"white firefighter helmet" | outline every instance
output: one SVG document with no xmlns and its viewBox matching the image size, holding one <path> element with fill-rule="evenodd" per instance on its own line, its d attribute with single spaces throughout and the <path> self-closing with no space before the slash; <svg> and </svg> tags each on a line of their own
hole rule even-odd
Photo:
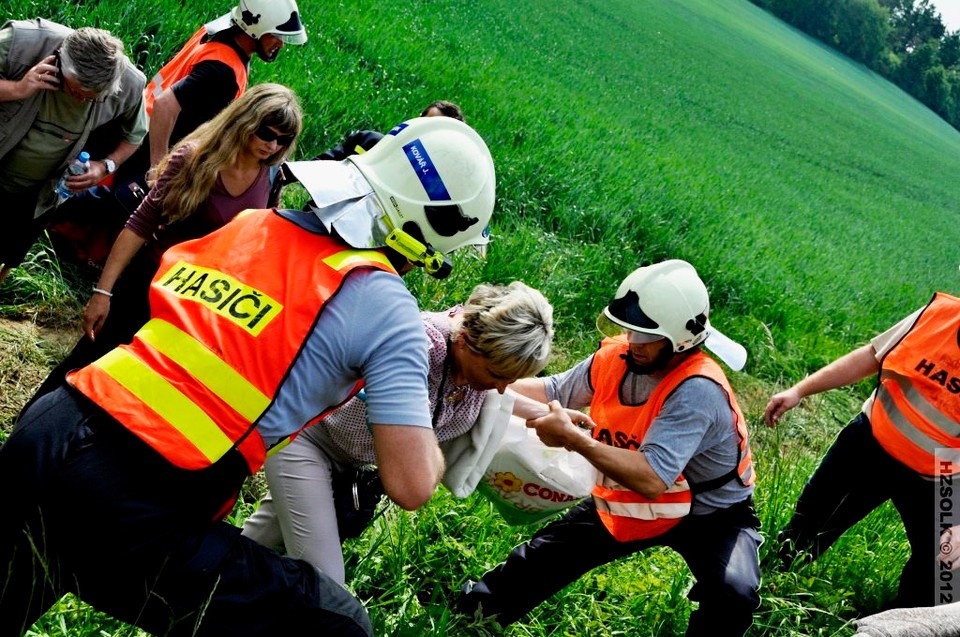
<svg viewBox="0 0 960 637">
<path fill-rule="evenodd" d="M 485 246 L 489 239 L 489 224 L 493 211 L 495 199 L 495 173 L 492 157 L 483 139 L 467 124 L 449 117 L 418 117 L 398 125 L 366 153 L 348 157 L 371 185 L 384 212 L 395 230 L 441 253 L 448 253 L 468 245 Z"/>
<path fill-rule="evenodd" d="M 270 34 L 277 36 L 286 44 L 301 45 L 306 43 L 307 37 L 305 29 L 300 19 L 298 8 L 295 0 L 239 0 L 238 5 L 228 13 L 207 24 L 206 29 L 208 33 L 214 34 L 235 25 L 255 40 L 259 40 L 263 35 Z"/>
<path fill-rule="evenodd" d="M 674 353 L 685 352 L 702 343 L 733 369 L 741 370 L 746 360 L 746 352 L 744 348 L 721 333 L 709 323 L 709 296 L 706 287 L 691 264 L 681 260 L 668 260 L 659 263 L 639 268 L 630 274 L 620 285 L 614 298 L 597 318 L 597 328 L 607 336 L 616 336 L 624 332 L 645 334 L 668 339 L 672 344 Z"/>
</svg>

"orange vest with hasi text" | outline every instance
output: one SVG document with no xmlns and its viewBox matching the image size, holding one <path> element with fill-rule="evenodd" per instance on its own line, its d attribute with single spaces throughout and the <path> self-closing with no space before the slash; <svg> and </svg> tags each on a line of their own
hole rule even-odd
<svg viewBox="0 0 960 637">
<path fill-rule="evenodd" d="M 165 252 L 150 290 L 151 319 L 136 335 L 131 343 L 117 348 L 86 367 L 72 373 L 67 379 L 108 413 L 178 467 L 191 470 L 208 467 L 236 447 L 244 457 L 252 474 L 262 466 L 266 455 L 265 443 L 254 426 L 273 400 L 287 374 L 296 361 L 324 305 L 338 292 L 346 276 L 357 268 L 373 268 L 395 273 L 384 253 L 373 250 L 355 250 L 335 239 L 305 230 L 271 210 L 247 210 L 215 232 L 177 245 Z M 358 382 L 348 398 L 363 386 Z"/>
<path fill-rule="evenodd" d="M 169 62 L 161 68 L 146 86 L 144 92 L 144 104 L 148 116 L 152 115 L 155 99 L 164 91 L 188 75 L 196 64 L 209 60 L 222 62 L 232 69 L 236 77 L 238 89 L 234 99 L 242 95 L 246 88 L 248 80 L 248 72 L 246 64 L 240 59 L 236 51 L 226 44 L 219 42 L 201 42 L 207 33 L 205 28 L 201 27 Z"/>
<path fill-rule="evenodd" d="M 647 431 L 662 409 L 664 403 L 678 386 L 687 379 L 697 376 L 709 378 L 722 388 L 729 402 L 739 442 L 739 458 L 736 474 L 730 476 L 746 486 L 754 482 L 754 474 L 745 421 L 725 374 L 714 360 L 702 352 L 695 352 L 661 379 L 646 402 L 636 406 L 624 405 L 620 399 L 620 388 L 628 370 L 622 356 L 629 355 L 628 345 L 623 338 L 606 338 L 595 355 L 591 368 L 591 382 L 596 391 L 590 409 L 591 416 L 598 424 L 595 439 L 602 432 L 617 444 L 639 448 Z M 653 537 L 662 534 L 677 524 L 690 512 L 693 496 L 687 481 L 682 474 L 659 498 L 651 499 L 624 487 L 600 473 L 593 494 L 598 514 L 606 527 L 618 541 L 629 541 Z"/>
<path fill-rule="evenodd" d="M 960 473 L 960 299 L 938 292 L 924 309 L 908 333 L 883 358 L 870 419 L 873 435 L 890 455 L 911 469 L 924 476 L 950 475 Z"/>
</svg>

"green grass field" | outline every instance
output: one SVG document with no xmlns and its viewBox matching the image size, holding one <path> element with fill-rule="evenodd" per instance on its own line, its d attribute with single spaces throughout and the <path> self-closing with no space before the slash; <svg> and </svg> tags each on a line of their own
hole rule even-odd
<svg viewBox="0 0 960 637">
<path fill-rule="evenodd" d="M 308 115 L 298 154 L 308 158 L 357 128 L 387 129 L 437 98 L 457 101 L 493 151 L 498 173 L 498 204 L 492 245 L 486 262 L 458 259 L 455 274 L 441 284 L 415 273 L 407 281 L 427 310 L 458 302 L 480 280 L 499 283 L 520 279 L 542 290 L 555 305 L 558 323 L 557 354 L 547 371 L 559 371 L 589 353 L 597 341 L 592 322 L 623 276 L 640 264 L 672 257 L 693 262 L 711 289 L 714 323 L 749 347 L 750 362 L 732 378 L 752 426 L 759 475 L 757 501 L 768 536 L 789 517 L 797 494 L 838 427 L 856 412 L 867 385 L 812 400 L 775 430 L 764 429 L 759 417 L 770 393 L 865 341 L 929 299 L 934 290 L 959 294 L 960 134 L 898 89 L 742 0 L 600 0 L 538 2 L 424 0 L 300 0 L 311 40 L 305 47 L 285 50 L 273 66 L 254 61 L 250 81 L 279 81 L 296 90 Z M 382 635 L 682 635 L 691 606 L 685 597 L 692 583 L 678 556 L 664 550 L 597 570 L 506 631 L 450 613 L 458 585 L 498 563 L 532 529 L 507 526 L 479 495 L 459 502 L 444 491 L 414 515 L 392 509 L 349 548 L 348 575 Z M 895 511 L 882 508 L 815 564 L 787 573 L 764 571 L 764 602 L 751 635 L 849 635 L 856 615 L 876 611 L 893 593 L 907 550 Z M 5 18 L 44 16 L 74 26 L 89 24 L 108 28 L 124 40 L 149 77 L 203 21 L 227 10 L 226 2 L 10 0 Z M 74 276 L 58 277 L 48 251 L 38 247 L 31 261 L 0 287 L 0 316 L 47 325 L 71 323 L 86 298 Z M 137 633 L 68 598 L 35 627 L 37 635 L 133 635 Z M 56 353 L 38 353 L 30 337 L 12 350 L 41 366 L 55 362 Z M 16 410 L 4 367 L 4 428 Z"/>
</svg>

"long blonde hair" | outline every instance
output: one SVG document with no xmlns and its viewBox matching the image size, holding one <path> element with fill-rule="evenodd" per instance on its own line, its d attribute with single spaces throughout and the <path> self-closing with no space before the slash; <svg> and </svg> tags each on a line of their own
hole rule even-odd
<svg viewBox="0 0 960 637">
<path fill-rule="evenodd" d="M 220 171 L 234 162 L 261 125 L 272 126 L 286 135 L 298 136 L 302 129 L 302 113 L 296 94 L 287 87 L 272 83 L 263 83 L 252 87 L 213 118 L 200 126 L 178 143 L 175 150 L 187 145 L 194 146 L 193 152 L 188 153 L 180 172 L 168 181 L 160 195 L 163 215 L 166 223 L 172 223 L 192 215 L 210 195 Z M 278 165 L 292 153 L 296 141 L 282 147 L 262 163 L 271 166 Z M 157 165 L 156 174 L 161 175 L 169 162 L 172 152 L 166 155 Z"/>
</svg>

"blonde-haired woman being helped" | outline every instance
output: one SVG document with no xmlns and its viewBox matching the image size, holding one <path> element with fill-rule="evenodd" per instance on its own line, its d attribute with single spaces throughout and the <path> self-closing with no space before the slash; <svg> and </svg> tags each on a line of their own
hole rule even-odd
<svg viewBox="0 0 960 637">
<path fill-rule="evenodd" d="M 442 312 L 422 312 L 429 351 L 428 391 L 434 431 L 440 443 L 467 433 L 475 424 L 487 390 L 495 389 L 502 394 L 513 380 L 537 374 L 548 362 L 553 334 L 552 307 L 540 292 L 516 281 L 508 286 L 478 285 L 464 304 Z M 342 584 L 346 580 L 341 544 L 345 529 L 339 528 L 335 504 L 334 481 L 355 467 L 377 463 L 377 451 L 367 423 L 366 405 L 358 396 L 314 426 L 307 428 L 281 451 L 267 459 L 265 466 L 270 491 L 243 527 L 243 534 L 270 547 L 284 546 L 288 555 L 302 558 Z"/>
<path fill-rule="evenodd" d="M 84 313 L 83 322 L 84 335 L 71 352 L 46 379 L 30 402 L 60 385 L 69 371 L 86 365 L 120 344 L 127 343 L 149 318 L 148 290 L 162 253 L 174 244 L 203 236 L 225 224 L 243 210 L 270 207 L 279 202 L 270 201 L 271 185 L 279 164 L 289 156 L 302 129 L 302 113 L 295 92 L 279 84 L 264 83 L 254 86 L 183 140 L 156 167 L 156 180 L 143 202 L 132 215 L 116 240 Z"/>
</svg>

